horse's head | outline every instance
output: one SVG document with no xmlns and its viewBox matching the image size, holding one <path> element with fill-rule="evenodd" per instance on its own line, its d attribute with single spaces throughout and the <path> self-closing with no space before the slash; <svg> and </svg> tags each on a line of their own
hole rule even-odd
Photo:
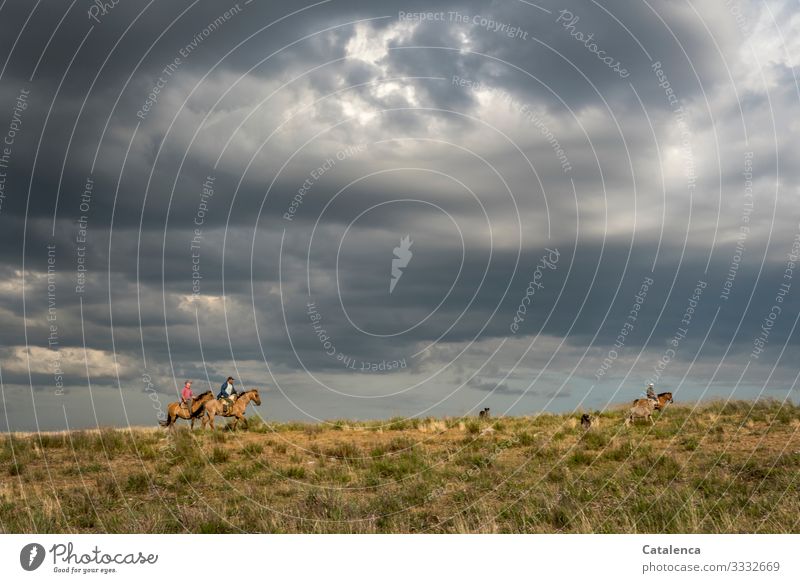
<svg viewBox="0 0 800 583">
<path fill-rule="evenodd" d="M 253 389 L 252 392 L 252 399 L 257 406 L 261 406 L 261 401 L 258 389 Z"/>
<path fill-rule="evenodd" d="M 196 396 L 194 399 L 195 402 L 204 402 L 210 400 L 213 396 L 212 391 L 209 390 L 202 393 Z"/>
<path fill-rule="evenodd" d="M 673 403 L 673 396 L 671 392 L 660 393 L 659 397 L 661 397 L 665 403 L 669 403 L 669 404 Z"/>
</svg>

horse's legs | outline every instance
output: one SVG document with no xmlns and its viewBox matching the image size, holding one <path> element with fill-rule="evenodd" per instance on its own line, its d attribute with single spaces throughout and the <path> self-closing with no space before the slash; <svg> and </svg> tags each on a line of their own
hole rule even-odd
<svg viewBox="0 0 800 583">
<path fill-rule="evenodd" d="M 248 429 L 249 425 L 248 421 L 244 416 L 244 414 L 243 413 L 241 419 L 244 423 L 244 426 L 246 430 Z"/>
<path fill-rule="evenodd" d="M 191 417 L 191 430 L 193 430 L 196 418 L 195 417 Z"/>
</svg>

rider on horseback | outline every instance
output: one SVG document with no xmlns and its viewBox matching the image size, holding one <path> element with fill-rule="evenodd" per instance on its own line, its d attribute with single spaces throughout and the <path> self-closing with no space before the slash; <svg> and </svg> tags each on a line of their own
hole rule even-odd
<svg viewBox="0 0 800 583">
<path fill-rule="evenodd" d="M 222 384 L 219 394 L 217 395 L 217 399 L 222 401 L 227 407 L 233 404 L 233 402 L 238 394 L 234 386 L 235 379 L 229 376 L 226 381 L 226 382 Z"/>
<path fill-rule="evenodd" d="M 193 393 L 191 387 L 193 381 L 187 380 L 182 390 L 181 395 L 181 402 L 187 409 L 190 414 L 192 410 L 193 397 Z"/>
<path fill-rule="evenodd" d="M 653 383 L 650 383 L 647 388 L 646 391 L 646 398 L 657 403 L 658 403 L 658 398 L 654 390 L 654 386 Z"/>
</svg>

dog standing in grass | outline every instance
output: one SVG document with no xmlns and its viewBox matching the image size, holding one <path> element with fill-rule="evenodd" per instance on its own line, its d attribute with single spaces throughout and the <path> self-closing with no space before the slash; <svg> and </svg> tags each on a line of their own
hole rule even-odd
<svg viewBox="0 0 800 583">
<path fill-rule="evenodd" d="M 580 423 L 584 430 L 587 430 L 591 428 L 594 421 L 594 418 L 590 415 L 586 413 L 584 413 L 581 418 L 581 419 Z"/>
</svg>

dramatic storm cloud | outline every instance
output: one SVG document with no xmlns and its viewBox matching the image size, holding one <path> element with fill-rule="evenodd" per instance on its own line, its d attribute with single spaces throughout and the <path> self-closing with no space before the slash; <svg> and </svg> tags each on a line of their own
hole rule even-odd
<svg viewBox="0 0 800 583">
<path fill-rule="evenodd" d="M 387 418 L 393 416 L 462 415 L 490 405 L 495 414 L 599 408 L 638 396 L 648 381 L 684 401 L 715 397 L 797 399 L 798 256 L 800 252 L 800 177 L 797 165 L 800 21 L 795 3 L 724 0 L 713 2 L 377 2 L 330 0 L 302 5 L 289 2 L 122 2 L 79 2 L 53 6 L 14 1 L 0 5 L 0 376 L 3 430 L 153 423 L 187 378 L 214 391 L 230 373 L 244 386 L 268 389 L 258 414 L 269 419 Z"/>
</svg>

